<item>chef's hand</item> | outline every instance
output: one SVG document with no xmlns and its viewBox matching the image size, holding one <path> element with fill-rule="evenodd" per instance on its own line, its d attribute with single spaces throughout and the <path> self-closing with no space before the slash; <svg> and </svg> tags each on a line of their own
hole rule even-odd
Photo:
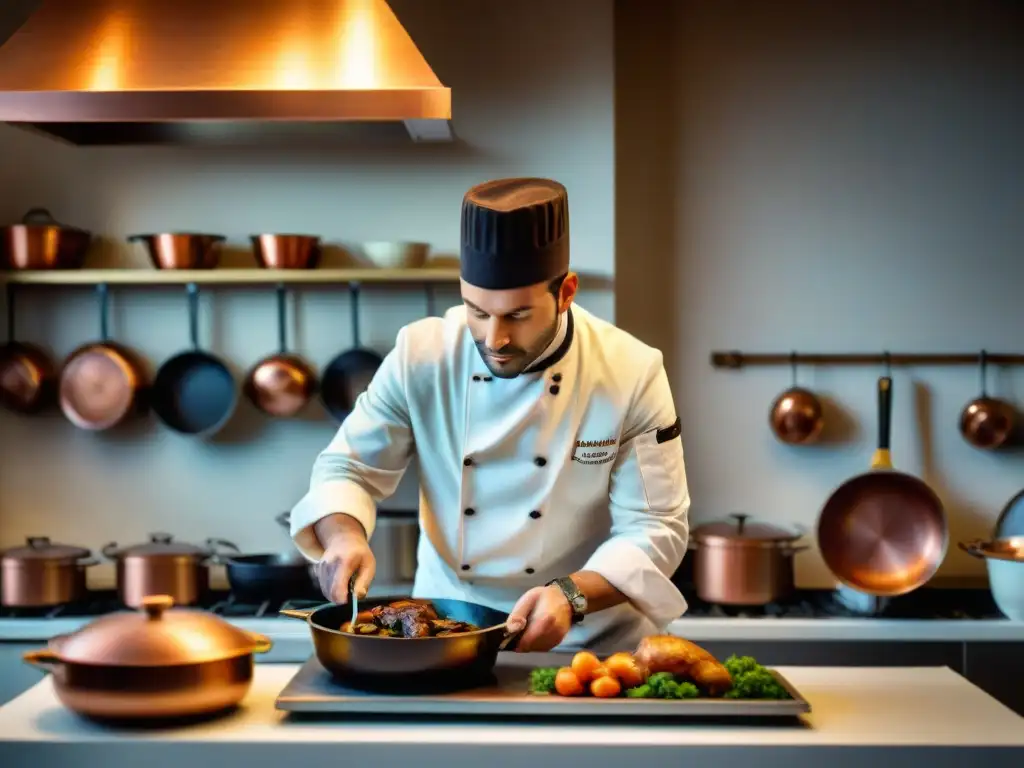
<svg viewBox="0 0 1024 768">
<path fill-rule="evenodd" d="M 518 632 L 525 626 L 525 630 L 515 647 L 516 652 L 542 652 L 551 650 L 562 642 L 572 625 L 572 609 L 564 593 L 556 585 L 532 588 L 522 596 L 513 608 L 506 622 L 508 632 Z"/>
<path fill-rule="evenodd" d="M 324 547 L 324 555 L 315 567 L 320 587 L 325 597 L 335 603 L 346 604 L 351 586 L 358 599 L 365 597 L 374 577 L 376 564 L 375 559 L 361 525 L 346 515 L 331 516 L 344 519 L 321 521 L 322 527 L 318 522 L 317 533 Z"/>
</svg>

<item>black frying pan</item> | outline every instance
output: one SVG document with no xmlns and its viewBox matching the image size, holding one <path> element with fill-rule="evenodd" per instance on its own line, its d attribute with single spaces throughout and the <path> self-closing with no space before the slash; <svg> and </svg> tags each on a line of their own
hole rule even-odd
<svg viewBox="0 0 1024 768">
<path fill-rule="evenodd" d="M 339 422 L 343 421 L 352 410 L 359 395 L 366 389 L 383 360 L 381 356 L 369 349 L 362 348 L 360 342 L 358 301 L 359 295 L 359 284 L 350 284 L 352 319 L 353 347 L 337 356 L 327 365 L 321 377 L 320 388 L 321 401 L 330 415 Z"/>
<path fill-rule="evenodd" d="M 198 286 L 190 283 L 187 288 L 189 303 L 189 319 L 192 350 L 178 354 L 165 362 L 158 371 L 153 386 L 153 410 L 166 425 L 178 432 L 191 435 L 207 435 L 218 431 L 230 418 L 237 404 L 238 394 L 236 383 L 230 371 L 220 359 L 201 350 L 198 341 Z"/>
<path fill-rule="evenodd" d="M 425 688 L 459 689 L 477 684 L 492 672 L 500 650 L 513 650 L 521 634 L 506 632 L 507 614 L 482 605 L 451 599 L 431 599 L 439 617 L 467 622 L 481 628 L 477 631 L 447 636 L 418 638 L 403 638 L 355 635 L 339 631 L 339 627 L 352 618 L 352 606 L 331 603 L 312 610 L 281 609 L 281 615 L 306 621 L 310 629 L 317 658 L 326 670 L 341 681 L 363 688 L 400 690 L 404 692 Z M 389 597 L 359 602 L 359 612 L 409 597 Z"/>
</svg>

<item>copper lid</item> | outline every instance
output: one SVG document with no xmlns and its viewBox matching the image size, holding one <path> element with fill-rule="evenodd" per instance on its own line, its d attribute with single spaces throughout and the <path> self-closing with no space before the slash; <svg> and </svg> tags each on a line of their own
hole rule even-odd
<svg viewBox="0 0 1024 768">
<path fill-rule="evenodd" d="M 798 539 L 802 536 L 802 532 L 783 528 L 764 523 L 748 523 L 749 515 L 740 513 L 730 514 L 731 521 L 719 521 L 698 526 L 691 534 L 696 541 L 711 544 L 748 545 L 758 545 L 790 542 Z"/>
<path fill-rule="evenodd" d="M 113 542 L 103 547 L 103 554 L 108 557 L 115 558 L 129 556 L 178 556 L 201 557 L 211 556 L 212 552 L 208 549 L 183 542 L 174 541 L 173 536 L 167 533 L 152 533 L 149 537 L 149 541 L 120 549 Z"/>
<path fill-rule="evenodd" d="M 1002 538 L 986 541 L 979 540 L 960 545 L 968 552 L 979 557 L 1019 562 L 1024 563 L 1024 537 L 1014 537 Z"/>
<path fill-rule="evenodd" d="M 27 537 L 25 546 L 17 547 L 6 550 L 2 554 L 4 560 L 31 561 L 55 561 L 73 562 L 90 556 L 91 552 L 87 549 L 70 545 L 52 543 L 48 537 L 40 536 L 36 537 Z"/>
<path fill-rule="evenodd" d="M 206 611 L 177 608 L 172 610 L 173 598 L 166 595 L 154 595 L 143 598 L 141 611 L 124 611 L 101 617 L 73 633 L 52 639 L 49 647 L 63 662 L 113 666 L 132 666 L 136 667 L 186 665 L 223 660 L 269 649 L 269 641 L 235 627 L 226 621 Z"/>
</svg>

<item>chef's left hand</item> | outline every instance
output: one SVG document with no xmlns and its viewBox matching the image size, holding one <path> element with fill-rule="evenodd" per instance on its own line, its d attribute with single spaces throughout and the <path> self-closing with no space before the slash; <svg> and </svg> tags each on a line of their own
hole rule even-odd
<svg viewBox="0 0 1024 768">
<path fill-rule="evenodd" d="M 562 642 L 571 627 L 572 621 L 572 609 L 564 593 L 555 585 L 532 588 L 520 598 L 513 608 L 506 623 L 509 632 L 516 632 L 525 627 L 525 631 L 514 648 L 518 652 L 543 652 L 551 650 Z"/>
</svg>

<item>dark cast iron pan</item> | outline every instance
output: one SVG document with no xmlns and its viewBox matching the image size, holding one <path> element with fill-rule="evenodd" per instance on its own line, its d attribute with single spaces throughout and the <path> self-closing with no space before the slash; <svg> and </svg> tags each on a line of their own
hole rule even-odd
<svg viewBox="0 0 1024 768">
<path fill-rule="evenodd" d="M 352 410 L 359 395 L 364 392 L 383 361 L 382 357 L 374 351 L 361 347 L 360 341 L 358 301 L 359 297 L 359 284 L 350 285 L 352 321 L 353 347 L 335 357 L 326 367 L 321 377 L 320 392 L 322 403 L 329 414 L 338 422 L 342 422 Z"/>
<path fill-rule="evenodd" d="M 154 382 L 152 406 L 157 415 L 168 427 L 182 434 L 206 436 L 219 431 L 232 416 L 238 401 L 238 389 L 233 375 L 220 359 L 200 349 L 198 339 L 198 288 L 194 283 L 187 286 L 189 305 L 189 319 L 192 350 L 178 354 L 165 362 L 158 371 Z"/>
</svg>

